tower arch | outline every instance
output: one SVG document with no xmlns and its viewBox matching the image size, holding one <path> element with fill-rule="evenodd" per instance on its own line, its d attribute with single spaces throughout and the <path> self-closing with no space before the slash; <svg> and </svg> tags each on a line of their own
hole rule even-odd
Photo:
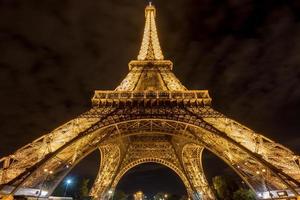
<svg viewBox="0 0 300 200">
<path fill-rule="evenodd" d="M 136 160 L 151 159 L 161 160 L 171 163 L 173 167 L 184 174 L 186 185 L 189 185 L 191 198 L 199 199 L 203 196 L 207 199 L 213 199 L 203 172 L 201 161 L 193 161 L 194 158 L 199 159 L 202 149 L 206 148 L 222 159 L 236 171 L 251 187 L 258 194 L 273 194 L 273 199 L 278 197 L 276 190 L 284 191 L 289 195 L 294 197 L 299 195 L 300 181 L 300 157 L 281 145 L 257 133 L 214 110 L 211 105 L 211 99 L 207 90 L 188 90 L 176 77 L 172 72 L 173 62 L 164 59 L 160 46 L 155 21 L 156 8 L 152 5 L 148 5 L 145 10 L 146 23 L 140 52 L 138 58 L 129 62 L 129 73 L 116 89 L 108 91 L 96 90 L 92 99 L 92 109 L 18 150 L 10 155 L 0 159 L 0 191 L 10 194 L 17 194 L 23 187 L 39 188 L 45 179 L 52 180 L 50 189 L 81 159 L 93 150 L 100 148 L 104 156 L 96 183 L 96 187 L 93 194 L 101 198 L 106 198 L 105 193 L 112 185 L 119 172 Z M 166 151 L 171 154 L 161 154 Z"/>
<path fill-rule="evenodd" d="M 257 169 L 265 170 L 266 175 L 269 175 L 268 179 L 274 188 L 275 189 L 282 187 L 287 188 L 292 187 L 283 182 L 274 174 L 275 172 L 258 159 L 250 156 L 248 151 L 245 152 L 245 148 L 237 144 L 223 135 L 223 137 L 215 134 L 200 126 L 196 119 L 192 120 L 188 120 L 189 123 L 176 120 L 154 118 L 154 119 L 149 118 L 143 119 L 135 119 L 129 120 L 127 117 L 126 120 L 110 124 L 104 123 L 106 124 L 103 128 L 99 128 L 95 131 L 85 135 L 78 136 L 77 140 L 65 145 L 61 150 L 56 152 L 56 154 L 52 155 L 52 159 L 47 158 L 44 162 L 44 164 L 29 176 L 20 186 L 31 186 L 38 185 L 39 181 L 38 177 L 43 177 L 43 169 L 48 168 L 56 169 L 59 171 L 61 168 L 60 164 L 56 166 L 50 164 L 57 163 L 57 158 L 63 155 L 69 160 L 70 158 L 77 160 L 75 156 L 85 155 L 84 153 L 96 148 L 103 142 L 111 137 L 114 137 L 114 134 L 123 135 L 120 131 L 120 126 L 132 127 L 131 130 L 124 130 L 125 135 L 131 132 L 150 130 L 155 131 L 154 125 L 155 126 L 164 132 L 169 131 L 171 134 L 170 127 L 180 129 L 172 133 L 175 134 L 184 130 L 182 138 L 187 138 L 192 139 L 199 144 L 208 149 L 231 165 L 242 177 L 248 179 L 250 185 L 257 191 L 261 192 L 256 188 L 264 188 L 261 184 L 263 177 L 255 175 Z M 236 163 L 241 163 L 246 160 L 239 160 L 242 154 L 247 161 L 242 168 Z M 72 154 L 68 157 L 66 156 L 66 152 L 76 152 L 76 154 Z M 256 178 L 251 182 L 249 181 L 252 177 Z M 158 125 L 167 127 L 165 130 Z M 77 151 L 79 148 L 82 152 Z M 255 170 L 253 169 L 253 165 L 255 166 Z"/>
<path fill-rule="evenodd" d="M 116 188 L 119 182 L 126 173 L 133 168 L 139 165 L 147 163 L 155 163 L 160 164 L 170 169 L 174 172 L 175 172 L 178 177 L 180 177 L 181 180 L 185 186 L 187 193 L 191 195 L 192 194 L 192 190 L 190 184 L 189 186 L 187 178 L 184 173 L 185 172 L 183 172 L 173 164 L 172 163 L 160 158 L 155 158 L 147 157 L 149 158 L 144 158 L 136 160 L 130 163 L 118 173 L 114 181 L 113 180 L 112 188 Z"/>
</svg>

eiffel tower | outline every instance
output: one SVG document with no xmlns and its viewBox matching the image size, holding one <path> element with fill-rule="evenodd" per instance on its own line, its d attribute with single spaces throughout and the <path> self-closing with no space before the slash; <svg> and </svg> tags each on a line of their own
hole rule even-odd
<svg viewBox="0 0 300 200">
<path fill-rule="evenodd" d="M 93 151 L 99 150 L 101 155 L 100 169 L 90 194 L 96 199 L 110 199 L 119 181 L 126 172 L 135 166 L 150 162 L 161 164 L 173 170 L 183 182 L 190 199 L 201 200 L 209 200 L 216 199 L 205 176 L 202 165 L 202 153 L 205 148 L 214 154 L 230 166 L 255 193 L 259 199 L 295 199 L 299 196 L 300 180 L 300 157 L 287 148 L 259 134 L 218 112 L 211 107 L 211 98 L 207 90 L 188 90 L 176 77 L 172 71 L 173 65 L 170 60 L 165 60 L 160 46 L 155 22 L 156 10 L 154 6 L 150 4 L 145 8 L 145 27 L 141 46 L 137 59 L 129 62 L 129 73 L 116 89 L 110 91 L 96 90 L 92 99 L 92 108 L 74 119 L 66 123 L 49 133 L 37 139 L 8 156 L 1 158 L 0 163 L 0 184 L 2 193 L 10 197 L 20 194 L 29 188 L 36 189 L 35 196 L 48 197 L 73 167 Z"/>
</svg>

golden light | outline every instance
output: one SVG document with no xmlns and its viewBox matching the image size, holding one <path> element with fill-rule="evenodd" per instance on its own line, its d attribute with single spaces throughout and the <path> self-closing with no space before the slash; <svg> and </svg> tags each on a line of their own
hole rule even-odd
<svg viewBox="0 0 300 200">
<path fill-rule="evenodd" d="M 155 7 L 150 4 L 146 7 L 145 12 L 145 17 L 146 19 L 144 33 L 143 37 L 142 44 L 138 57 L 138 60 L 163 60 L 164 58 L 160 46 L 157 32 L 155 19 L 156 11 Z"/>
</svg>

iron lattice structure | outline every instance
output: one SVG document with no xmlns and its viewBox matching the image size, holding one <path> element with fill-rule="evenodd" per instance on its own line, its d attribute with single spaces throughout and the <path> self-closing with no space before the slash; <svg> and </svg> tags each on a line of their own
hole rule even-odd
<svg viewBox="0 0 300 200">
<path fill-rule="evenodd" d="M 39 138 L 8 156 L 1 159 L 0 183 L 4 192 L 15 194 L 23 188 L 38 188 L 49 192 L 43 196 L 49 196 L 57 185 L 78 162 L 94 150 L 100 150 L 101 160 L 99 172 L 92 189 L 91 194 L 95 199 L 107 199 L 124 174 L 133 167 L 142 163 L 151 162 L 159 163 L 168 167 L 175 171 L 182 180 L 191 199 L 215 199 L 204 174 L 201 160 L 203 149 L 207 149 L 223 160 L 258 194 L 258 198 L 269 198 L 262 195 L 267 192 L 271 196 L 272 191 L 279 190 L 287 191 L 288 196 L 297 196 L 300 183 L 300 157 L 281 145 L 259 134 L 216 111 L 211 106 L 211 99 L 207 90 L 189 90 L 181 84 L 172 72 L 173 62 L 164 59 L 159 42 L 155 22 L 156 9 L 150 4 L 145 10 L 146 21 L 142 43 L 138 58 L 129 63 L 129 73 L 117 88 L 112 91 L 96 91 L 92 99 L 93 108 L 49 133 Z M 274 192 L 273 199 L 277 197 Z"/>
</svg>

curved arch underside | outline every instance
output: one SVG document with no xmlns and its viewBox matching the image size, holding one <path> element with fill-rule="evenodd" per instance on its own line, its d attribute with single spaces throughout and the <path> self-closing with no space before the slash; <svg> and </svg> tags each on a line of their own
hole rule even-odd
<svg viewBox="0 0 300 200">
<path fill-rule="evenodd" d="M 110 107 L 96 107 L 28 145 L 9 156 L 1 159 L 2 167 L 0 171 L 0 184 L 15 186 L 11 192 L 15 192 L 22 187 L 28 187 L 39 188 L 46 185 L 50 193 L 63 177 L 68 173 L 71 168 L 92 151 L 99 148 L 102 156 L 99 173 L 93 189 L 92 194 L 99 197 L 103 196 L 109 188 L 113 188 L 124 173 L 133 165 L 141 160 L 154 159 L 159 160 L 172 169 L 180 176 L 187 188 L 189 195 L 196 200 L 200 195 L 206 199 L 214 199 L 202 169 L 201 156 L 202 149 L 206 148 L 222 159 L 235 170 L 250 187 L 257 192 L 288 189 L 295 193 L 295 189 L 299 188 L 300 174 L 299 157 L 288 149 L 254 132 L 208 107 L 188 107 L 164 105 L 154 105 L 150 107 L 128 106 L 122 108 Z"/>
</svg>

